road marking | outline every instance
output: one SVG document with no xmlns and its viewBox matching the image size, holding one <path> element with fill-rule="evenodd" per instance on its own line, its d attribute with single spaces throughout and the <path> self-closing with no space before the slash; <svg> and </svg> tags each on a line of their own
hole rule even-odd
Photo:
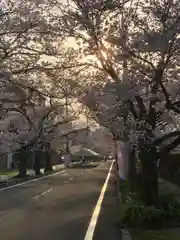
<svg viewBox="0 0 180 240">
<path fill-rule="evenodd" d="M 132 239 L 127 229 L 123 229 L 121 230 L 122 234 L 122 239 L 125 240 L 132 240 Z"/>
<path fill-rule="evenodd" d="M 30 183 L 38 181 L 42 179 L 45 179 L 46 178 L 55 176 L 65 172 L 65 170 L 62 171 L 48 175 L 41 177 L 28 181 L 21 183 L 10 186 L 3 188 L 0 189 L 0 193 L 2 191 L 8 190 L 13 188 L 22 186 Z"/>
<path fill-rule="evenodd" d="M 92 240 L 93 238 L 94 233 L 97 222 L 97 218 L 98 219 L 101 208 L 101 207 L 104 197 L 108 184 L 108 183 L 111 173 L 114 162 L 115 161 L 113 161 L 110 167 L 107 177 L 103 186 L 98 200 L 96 205 L 90 222 L 85 236 L 84 240 Z"/>
<path fill-rule="evenodd" d="M 33 199 L 37 199 L 42 196 L 52 191 L 53 189 L 54 188 L 50 188 L 50 189 L 34 197 L 33 198 Z"/>
</svg>

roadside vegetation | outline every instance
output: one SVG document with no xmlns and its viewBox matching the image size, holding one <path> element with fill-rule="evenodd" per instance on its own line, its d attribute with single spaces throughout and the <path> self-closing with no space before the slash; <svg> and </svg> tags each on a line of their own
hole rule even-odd
<svg viewBox="0 0 180 240">
<path fill-rule="evenodd" d="M 18 1 L 13 0 L 0 3 L 0 64 L 1 95 L 0 100 L 1 122 L 1 151 L 5 148 L 13 152 L 18 152 L 18 178 L 25 178 L 27 174 L 27 155 L 34 153 L 34 168 L 36 176 L 40 175 L 41 162 L 42 154 L 45 161 L 45 172 L 53 171 L 50 150 L 53 140 L 58 140 L 59 149 L 69 153 L 69 146 L 67 142 L 72 139 L 72 135 L 82 130 L 88 130 L 89 118 L 99 125 L 107 129 L 113 143 L 115 155 L 120 151 L 118 146 L 131 145 L 128 174 L 120 178 L 120 186 L 119 227 L 150 229 L 169 227 L 178 227 L 180 220 L 180 205 L 176 198 L 176 191 L 169 197 L 170 189 L 165 195 L 162 191 L 162 182 L 159 182 L 161 175 L 161 167 L 168 172 L 170 155 L 180 144 L 180 34 L 180 9 L 179 0 L 97 0 L 91 1 L 87 0 L 57 1 L 45 0 L 41 1 L 31 0 Z M 78 130 L 74 126 L 81 113 L 88 117 L 85 129 L 80 122 Z M 172 178 L 178 182 L 180 166 L 179 162 L 171 172 Z M 85 141 L 88 135 L 86 133 L 81 142 Z"/>
</svg>

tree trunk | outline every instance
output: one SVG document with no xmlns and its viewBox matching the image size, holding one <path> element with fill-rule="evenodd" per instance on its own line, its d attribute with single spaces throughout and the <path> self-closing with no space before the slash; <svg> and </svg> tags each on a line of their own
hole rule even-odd
<svg viewBox="0 0 180 240">
<path fill-rule="evenodd" d="M 148 205 L 156 205 L 158 202 L 158 173 L 157 168 L 156 153 L 156 149 L 151 148 L 150 150 L 146 149 L 141 150 L 139 154 L 140 162 L 140 173 L 139 177 L 140 191 L 140 197 L 143 202 Z"/>
<path fill-rule="evenodd" d="M 48 172 L 54 171 L 53 170 L 52 165 L 50 152 L 48 151 L 46 151 L 45 154 L 45 170 L 43 171 Z"/>
<path fill-rule="evenodd" d="M 26 168 L 26 152 L 22 150 L 19 155 L 19 161 L 18 170 L 19 174 L 18 172 L 18 177 L 23 178 L 26 176 L 27 169 Z"/>
<path fill-rule="evenodd" d="M 41 166 L 41 152 L 39 151 L 35 151 L 35 156 L 34 167 L 33 168 L 35 172 L 35 175 L 40 175 L 41 174 L 40 170 Z"/>
<path fill-rule="evenodd" d="M 136 181 L 137 179 L 136 164 L 136 155 L 135 148 L 133 148 L 129 158 L 129 173 L 130 181 Z"/>
</svg>

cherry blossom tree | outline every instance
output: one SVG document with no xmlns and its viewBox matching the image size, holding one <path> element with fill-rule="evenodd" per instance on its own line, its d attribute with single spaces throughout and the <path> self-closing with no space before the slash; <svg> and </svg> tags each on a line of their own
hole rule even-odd
<svg viewBox="0 0 180 240">
<path fill-rule="evenodd" d="M 116 140 L 132 141 L 139 155 L 140 165 L 140 186 L 143 191 L 143 200 L 150 204 L 156 202 L 158 197 L 158 185 L 157 162 L 161 159 L 180 143 L 180 137 L 178 128 L 179 104 L 179 40 L 180 20 L 178 0 L 149 0 L 145 2 L 141 0 L 116 0 L 112 1 L 106 0 L 100 0 L 92 1 L 88 0 L 56 1 L 30 1 L 23 1 L 23 8 L 18 8 L 22 2 L 6 1 L 1 4 L 0 22 L 1 28 L 0 32 L 1 38 L 0 51 L 2 87 L 14 85 L 26 90 L 22 100 L 27 103 L 33 92 L 56 99 L 62 100 L 65 95 L 62 89 L 68 85 L 72 101 L 80 101 L 86 104 L 91 111 L 94 118 L 104 126 L 109 128 Z M 157 138 L 157 134 L 164 123 L 171 124 L 174 129 L 172 133 L 167 133 Z M 62 49 L 62 45 L 68 39 L 72 39 L 77 48 Z M 164 141 L 170 139 L 170 143 L 159 150 L 158 146 Z M 3 104 L 2 116 L 7 113 Z M 7 98 L 3 96 L 1 100 L 5 102 Z M 32 119 L 25 116 L 27 122 Z M 22 107 L 16 111 L 24 111 Z"/>
<path fill-rule="evenodd" d="M 175 120 L 175 114 L 178 114 L 179 95 L 178 91 L 172 93 L 173 86 L 178 86 L 179 72 L 179 31 L 180 27 L 179 6 L 178 1 L 145 1 L 110 1 L 78 1 L 74 0 L 63 5 L 56 5 L 61 13 L 58 18 L 66 36 L 74 37 L 79 47 L 80 56 L 86 66 L 90 63 L 99 74 L 105 76 L 104 86 L 109 81 L 114 82 L 116 86 L 114 95 L 116 96 L 116 116 L 122 119 L 118 129 L 123 129 L 121 136 L 115 131 L 116 139 L 120 138 L 125 140 L 134 139 L 139 153 L 141 173 L 140 177 L 145 201 L 151 203 L 157 200 L 158 187 L 157 160 L 177 146 L 179 143 L 179 131 L 176 131 L 156 140 L 156 130 L 162 118 Z M 174 137 L 178 137 L 167 146 L 158 152 L 157 145 L 165 139 Z M 132 137 L 133 133 L 128 131 L 127 124 L 129 124 L 129 119 L 137 137 Z M 95 113 L 98 109 L 96 103 Z M 102 115 L 101 120 L 106 121 Z"/>
<path fill-rule="evenodd" d="M 68 77 L 68 69 L 73 65 L 70 57 L 74 60 L 75 56 L 71 50 L 65 51 L 63 48 L 63 36 L 60 31 L 57 34 L 56 26 L 52 24 L 52 5 L 47 1 L 41 1 L 37 0 L 29 1 L 18 1 L 8 0 L 0 3 L 0 87 L 1 95 L 0 99 L 1 109 L 1 136 L 2 138 L 1 145 L 7 144 L 12 151 L 21 147 L 25 150 L 31 148 L 37 149 L 40 142 L 44 144 L 50 142 L 55 137 L 65 137 L 63 131 L 59 131 L 59 135 L 55 134 L 58 127 L 69 123 L 76 119 L 80 111 L 69 111 L 69 115 L 65 116 L 64 112 L 65 105 L 69 107 L 75 102 L 70 95 L 72 91 L 72 86 L 66 84 Z M 22 177 L 26 172 L 25 163 L 21 157 L 20 174 Z M 68 104 L 65 104 L 64 99 L 67 95 L 69 99 Z M 44 103 L 49 99 L 48 106 Z"/>
</svg>

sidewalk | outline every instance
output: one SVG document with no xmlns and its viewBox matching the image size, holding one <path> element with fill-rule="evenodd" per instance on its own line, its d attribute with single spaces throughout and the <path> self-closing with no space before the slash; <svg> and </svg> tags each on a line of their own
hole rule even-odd
<svg viewBox="0 0 180 240">
<path fill-rule="evenodd" d="M 0 176 L 0 182 L 5 182 L 17 175 L 18 171 L 12 171 L 12 173 L 1 175 Z M 56 171 L 66 168 L 64 164 L 64 163 L 57 165 L 53 165 L 53 171 Z M 74 162 L 76 163 L 71 163 L 70 169 L 72 166 L 72 168 L 76 166 L 77 165 L 83 165 L 87 164 L 87 163 L 79 162 Z M 27 175 L 31 176 L 35 176 L 35 173 L 33 169 L 28 169 L 27 171 Z M 44 174 L 44 168 L 43 168 L 40 170 L 41 174 Z M 98 164 L 93 162 L 92 163 L 88 163 L 89 164 L 93 165 L 94 164 Z"/>
<path fill-rule="evenodd" d="M 121 234 L 121 229 L 116 228 L 117 214 L 117 197 L 115 169 L 115 167 L 112 172 L 111 177 L 109 181 L 107 191 L 106 191 L 102 205 L 101 211 L 98 220 L 97 227 L 96 227 L 93 240 L 97 240 L 101 239 L 106 240 L 112 239 L 113 240 L 132 240 L 128 238 L 130 236 L 125 236 L 125 234 L 124 233 L 122 237 Z"/>
</svg>

